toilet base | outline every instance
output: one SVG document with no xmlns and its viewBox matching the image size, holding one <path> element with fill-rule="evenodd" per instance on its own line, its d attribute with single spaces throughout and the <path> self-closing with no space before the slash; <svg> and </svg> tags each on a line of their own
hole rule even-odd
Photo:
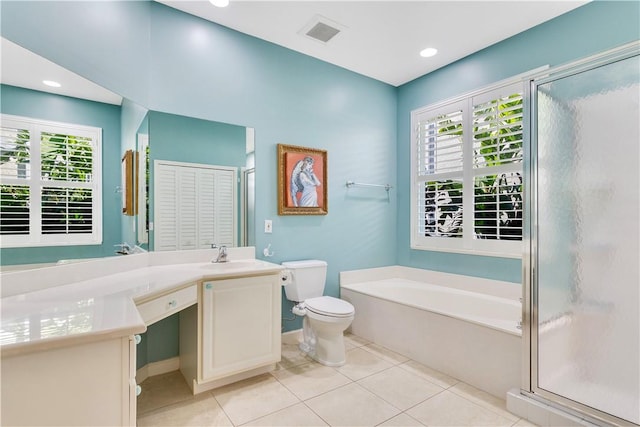
<svg viewBox="0 0 640 427">
<path fill-rule="evenodd" d="M 346 362 L 346 351 L 344 343 L 343 330 L 351 323 L 350 319 L 343 329 L 341 326 L 335 329 L 335 323 L 330 330 L 325 322 L 320 324 L 307 316 L 303 318 L 303 340 L 299 345 L 299 349 L 317 362 L 326 366 L 334 367 L 343 366 Z M 314 325 L 321 330 L 320 334 L 316 333 Z"/>
<path fill-rule="evenodd" d="M 309 345 L 303 342 L 299 343 L 299 348 L 302 352 L 306 354 L 315 361 L 323 365 L 331 367 L 338 367 L 343 366 L 346 362 L 346 357 L 341 361 L 336 361 L 326 360 L 319 357 L 314 349 L 309 348 Z"/>
</svg>

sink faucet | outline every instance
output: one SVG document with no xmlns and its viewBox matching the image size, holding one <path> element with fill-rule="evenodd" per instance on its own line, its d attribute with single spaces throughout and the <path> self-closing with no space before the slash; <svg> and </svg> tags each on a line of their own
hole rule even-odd
<svg viewBox="0 0 640 427">
<path fill-rule="evenodd" d="M 227 248 L 224 244 L 219 247 L 215 244 L 211 245 L 212 249 L 218 248 L 218 254 L 216 258 L 211 261 L 213 263 L 223 263 L 228 261 L 227 256 L 228 258 Z"/>
<path fill-rule="evenodd" d="M 129 245 L 128 243 L 124 242 L 123 243 L 114 245 L 115 247 L 119 247 L 121 249 L 116 250 L 116 253 L 122 255 L 127 255 L 132 253 L 132 249 Z"/>
</svg>

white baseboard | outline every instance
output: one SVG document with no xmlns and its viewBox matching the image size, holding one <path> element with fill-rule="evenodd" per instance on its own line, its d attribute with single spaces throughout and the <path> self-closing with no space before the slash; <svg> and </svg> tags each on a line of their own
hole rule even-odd
<svg viewBox="0 0 640 427">
<path fill-rule="evenodd" d="M 136 382 L 140 383 L 149 377 L 166 373 L 174 371 L 179 370 L 180 366 L 180 357 L 174 357 L 172 358 L 163 360 L 156 362 L 151 362 L 137 370 L 136 375 Z"/>
<path fill-rule="evenodd" d="M 287 331 L 289 332 L 282 333 L 281 339 L 283 344 L 297 344 L 302 341 L 303 337 L 302 329 L 296 329 L 298 330 Z"/>
</svg>

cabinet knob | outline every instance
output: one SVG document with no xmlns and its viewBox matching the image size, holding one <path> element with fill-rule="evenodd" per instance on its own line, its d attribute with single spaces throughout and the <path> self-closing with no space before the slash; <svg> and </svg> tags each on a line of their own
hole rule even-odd
<svg viewBox="0 0 640 427">
<path fill-rule="evenodd" d="M 137 345 L 141 343 L 142 339 L 141 334 L 140 336 L 139 334 L 134 336 L 135 344 Z"/>
<path fill-rule="evenodd" d="M 175 300 L 170 300 L 168 304 L 168 308 L 175 308 L 177 305 L 177 301 Z"/>
<path fill-rule="evenodd" d="M 206 283 L 208 284 L 205 284 L 205 289 L 207 290 L 211 290 L 213 287 L 214 286 L 210 283 Z"/>
<path fill-rule="evenodd" d="M 140 385 L 136 385 L 136 396 L 139 396 L 140 395 L 142 391 L 142 387 Z"/>
</svg>

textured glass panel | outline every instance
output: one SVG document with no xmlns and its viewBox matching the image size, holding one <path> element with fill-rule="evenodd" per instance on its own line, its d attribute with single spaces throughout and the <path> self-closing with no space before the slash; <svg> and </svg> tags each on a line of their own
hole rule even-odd
<svg viewBox="0 0 640 427">
<path fill-rule="evenodd" d="M 538 87 L 538 193 L 538 356 L 538 387 L 564 397 L 635 423 L 640 423 L 640 298 L 639 239 L 640 199 L 639 195 L 640 87 L 640 61 L 635 57 L 546 83 Z"/>
</svg>

